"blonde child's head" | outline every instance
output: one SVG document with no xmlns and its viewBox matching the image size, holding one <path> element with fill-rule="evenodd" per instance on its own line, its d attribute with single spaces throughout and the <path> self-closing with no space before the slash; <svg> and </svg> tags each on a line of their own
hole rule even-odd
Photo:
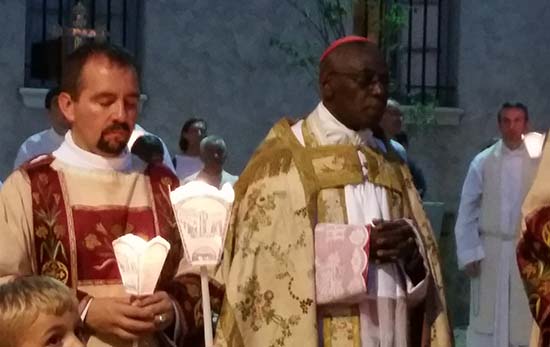
<svg viewBox="0 0 550 347">
<path fill-rule="evenodd" d="M 83 346 L 76 336 L 74 331 L 79 329 L 78 324 L 78 306 L 76 298 L 69 288 L 62 283 L 52 278 L 44 276 L 29 276 L 16 278 L 12 281 L 0 286 L 0 347 L 30 347 L 57 346 L 61 347 L 70 346 Z"/>
</svg>

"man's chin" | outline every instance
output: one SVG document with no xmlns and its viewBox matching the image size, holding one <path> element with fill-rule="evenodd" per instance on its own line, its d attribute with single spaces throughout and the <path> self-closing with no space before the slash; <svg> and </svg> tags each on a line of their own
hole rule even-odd
<svg viewBox="0 0 550 347">
<path fill-rule="evenodd" d="M 111 142 L 102 142 L 98 143 L 97 147 L 103 154 L 103 156 L 110 157 L 116 157 L 122 154 L 125 150 L 127 146 L 127 142 L 109 143 Z"/>
</svg>

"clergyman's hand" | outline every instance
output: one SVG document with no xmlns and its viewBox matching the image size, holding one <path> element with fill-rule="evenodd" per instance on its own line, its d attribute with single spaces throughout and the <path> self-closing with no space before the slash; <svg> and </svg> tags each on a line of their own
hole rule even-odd
<svg viewBox="0 0 550 347">
<path fill-rule="evenodd" d="M 471 278 L 475 278 L 479 276 L 480 274 L 480 261 L 474 261 L 465 265 L 464 270 L 465 274 Z"/>
<path fill-rule="evenodd" d="M 401 259 L 405 259 L 410 258 L 417 248 L 415 241 L 415 235 L 412 227 L 405 219 L 400 219 L 393 221 L 387 221 L 375 219 L 372 226 L 370 236 L 370 257 L 377 263 L 395 262 Z"/>
<path fill-rule="evenodd" d="M 143 336 L 151 334 L 157 330 L 154 320 L 155 313 L 150 309 L 132 305 L 130 298 L 93 298 L 85 319 L 85 325 L 91 328 L 94 332 L 104 334 L 113 335 L 124 340 L 136 340 Z"/>
<path fill-rule="evenodd" d="M 140 307 L 149 311 L 153 313 L 157 331 L 163 330 L 174 322 L 175 317 L 174 308 L 173 304 L 171 299 L 167 293 L 163 291 L 158 291 L 154 293 L 154 294 L 142 297 L 137 298 L 132 304 Z"/>
</svg>

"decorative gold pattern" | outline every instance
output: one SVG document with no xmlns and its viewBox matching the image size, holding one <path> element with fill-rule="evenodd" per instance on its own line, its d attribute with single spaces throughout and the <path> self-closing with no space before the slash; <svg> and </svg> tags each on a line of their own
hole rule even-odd
<svg viewBox="0 0 550 347">
<path fill-rule="evenodd" d="M 284 120 L 275 126 L 252 158 L 236 186 L 236 197 L 221 271 L 226 283 L 226 296 L 217 333 L 216 346 L 240 347 L 246 345 L 292 346 L 317 347 L 317 317 L 314 303 L 313 252 L 312 227 L 322 213 L 328 219 L 328 210 L 333 208 L 328 199 L 337 198 L 344 209 L 343 188 L 346 184 L 356 184 L 364 181 L 356 147 L 344 145 L 319 147 L 315 149 L 305 148 L 295 139 L 288 121 Z M 404 208 L 410 201 L 405 176 L 400 173 L 401 166 L 389 164 L 381 154 L 365 148 L 361 148 L 367 158 L 368 180 L 388 189 L 399 208 L 392 212 L 398 215 L 408 212 L 415 217 L 420 216 L 417 222 L 423 234 L 430 234 L 431 230 L 420 205 Z M 435 272 L 434 281 L 440 291 L 430 294 L 434 300 L 428 303 L 429 317 L 435 317 L 429 323 L 434 339 L 425 346 L 450 347 L 452 343 L 448 324 L 435 242 L 428 245 L 431 270 Z M 343 335 L 335 334 L 330 343 L 344 342 L 340 345 L 326 343 L 326 347 L 347 346 L 360 346 L 359 319 L 356 311 L 352 310 L 350 315 L 328 322 L 338 329 Z"/>
<path fill-rule="evenodd" d="M 41 270 L 41 274 L 44 275 L 49 276 L 58 280 L 66 284 L 68 280 L 68 269 L 66 265 L 56 260 L 49 260 L 43 264 Z"/>
<path fill-rule="evenodd" d="M 280 346 L 284 346 L 287 337 L 292 336 L 291 327 L 297 325 L 300 320 L 300 316 L 295 315 L 285 318 L 278 314 L 272 307 L 272 302 L 274 298 L 274 293 L 270 290 L 261 292 L 259 283 L 257 277 L 253 276 L 242 286 L 238 286 L 237 290 L 244 295 L 244 300 L 237 303 L 236 307 L 240 312 L 244 322 L 250 321 L 250 326 L 254 331 L 258 331 L 263 324 L 274 324 L 279 326 L 280 330 L 279 336 L 268 345 L 271 347 Z"/>
</svg>

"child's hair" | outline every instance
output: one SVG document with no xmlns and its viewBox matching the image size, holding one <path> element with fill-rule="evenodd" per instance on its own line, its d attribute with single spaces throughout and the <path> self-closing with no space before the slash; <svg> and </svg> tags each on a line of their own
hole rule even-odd
<svg viewBox="0 0 550 347">
<path fill-rule="evenodd" d="M 7 283 L 0 285 L 0 341 L 7 344 L 2 346 L 8 347 L 17 346 L 17 341 L 41 314 L 46 314 L 59 316 L 72 311 L 77 312 L 78 306 L 76 298 L 69 288 L 62 283 L 50 277 L 44 276 L 24 276 Z"/>
</svg>

